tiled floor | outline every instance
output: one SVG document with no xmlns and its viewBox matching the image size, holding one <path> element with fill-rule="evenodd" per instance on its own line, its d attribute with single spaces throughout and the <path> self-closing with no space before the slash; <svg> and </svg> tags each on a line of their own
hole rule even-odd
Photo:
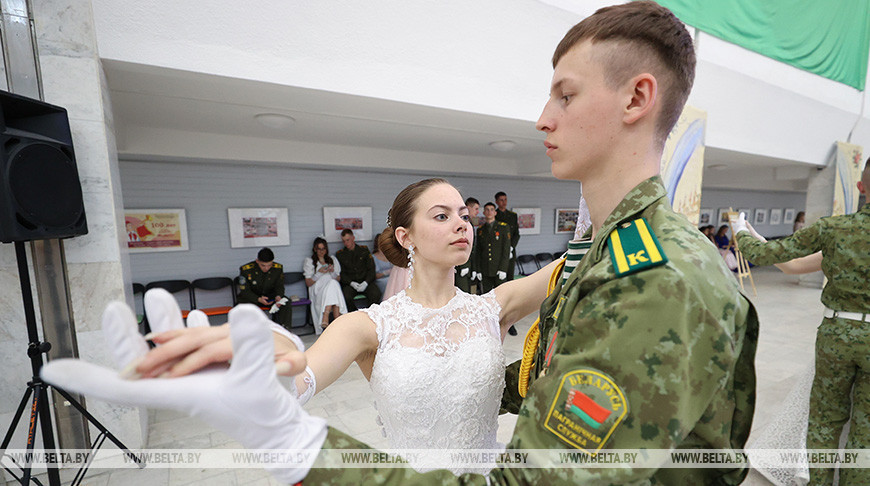
<svg viewBox="0 0 870 486">
<path fill-rule="evenodd" d="M 801 372 L 812 358 L 815 330 L 821 319 L 820 289 L 798 285 L 798 277 L 784 275 L 773 269 L 766 268 L 753 270 L 759 296 L 751 296 L 757 307 L 761 323 L 761 330 L 757 356 L 758 398 L 753 430 L 750 441 L 769 421 Z M 330 425 L 349 433 L 375 447 L 387 447 L 375 420 L 376 414 L 367 382 L 355 364 L 330 387 L 312 399 L 305 407 L 313 414 L 327 418 Z M 98 486 L 110 484 L 127 486 L 165 484 L 180 486 L 205 484 L 214 485 L 277 484 L 265 471 L 246 469 L 146 469 L 91 471 L 83 484 Z M 173 412 L 152 411 L 148 446 L 156 448 L 236 448 L 241 447 L 223 434 L 202 423 Z M 505 348 L 509 363 L 521 357 L 522 337 L 534 319 L 530 317 L 518 323 L 519 337 L 506 337 Z M 508 442 L 515 423 L 515 416 L 501 416 L 498 441 Z M 764 486 L 771 484 L 753 470 L 743 485 Z M 314 341 L 314 335 L 303 338 L 307 345 Z M 64 478 L 73 476 L 64 470 Z"/>
</svg>

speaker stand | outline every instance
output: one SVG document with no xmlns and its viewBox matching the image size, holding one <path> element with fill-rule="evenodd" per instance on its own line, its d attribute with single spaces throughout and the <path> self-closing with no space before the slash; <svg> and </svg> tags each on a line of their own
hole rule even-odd
<svg viewBox="0 0 870 486">
<path fill-rule="evenodd" d="M 26 253 L 23 241 L 15 241 L 15 247 L 29 342 L 27 352 L 31 362 L 32 375 L 17 410 L 0 447 L 0 456 L 6 456 L 6 450 L 32 394 L 33 399 L 31 403 L 25 455 L 26 461 L 24 465 L 15 465 L 20 469 L 21 476 L 8 467 L 4 467 L 21 485 L 26 486 L 31 480 L 38 485 L 42 484 L 39 480 L 31 477 L 31 454 L 35 444 L 37 423 L 41 427 L 44 450 L 52 452 L 56 449 L 54 438 L 48 393 L 48 389 L 51 385 L 42 381 L 39 375 L 43 362 L 42 354 L 51 350 L 51 343 L 41 342 L 38 335 Z M 59 388 L 53 388 L 81 413 L 101 432 L 91 445 L 91 453 L 70 484 L 76 486 L 80 484 L 92 462 L 95 452 L 100 448 L 107 438 L 124 451 L 140 469 L 145 467 L 144 461 L 132 453 L 129 449 L 67 392 Z M 50 465 L 47 469 L 49 484 L 55 486 L 61 485 L 58 467 Z"/>
</svg>

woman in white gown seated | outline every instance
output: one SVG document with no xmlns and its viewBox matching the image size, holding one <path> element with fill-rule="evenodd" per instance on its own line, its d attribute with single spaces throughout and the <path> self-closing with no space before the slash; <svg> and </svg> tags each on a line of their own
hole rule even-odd
<svg viewBox="0 0 870 486">
<path fill-rule="evenodd" d="M 497 416 L 504 387 L 504 357 L 502 341 L 510 325 L 537 309 L 546 296 L 548 280 L 558 262 L 552 263 L 531 276 L 505 283 L 483 296 L 468 295 L 454 286 L 454 267 L 468 260 L 474 238 L 464 200 L 455 188 L 442 179 L 428 179 L 407 186 L 396 198 L 389 212 L 388 228 L 382 233 L 380 248 L 394 265 L 410 267 L 411 285 L 381 304 L 336 318 L 304 355 L 298 351 L 302 341 L 274 325 L 275 368 L 279 374 L 296 375 L 295 383 L 301 403 L 339 378 L 354 361 L 370 382 L 385 435 L 395 449 L 465 448 L 496 449 Z M 171 379 L 206 372 L 201 369 L 233 358 L 229 326 L 169 330 L 150 338 L 159 346 L 145 355 L 129 364 L 124 373 L 145 379 L 163 376 Z M 240 423 L 258 419 L 241 414 L 233 418 Z M 450 468 L 456 475 L 469 470 L 458 466 Z M 111 400 L 111 389 L 100 395 Z M 140 403 L 155 403 L 144 399 Z"/>
<path fill-rule="evenodd" d="M 313 244 L 312 256 L 305 259 L 303 265 L 303 273 L 306 284 L 309 288 L 309 295 L 311 302 L 311 314 L 316 334 L 320 334 L 329 324 L 330 313 L 335 319 L 348 312 L 338 279 L 341 271 L 339 261 L 329 255 L 327 242 L 324 238 L 316 237 Z"/>
</svg>

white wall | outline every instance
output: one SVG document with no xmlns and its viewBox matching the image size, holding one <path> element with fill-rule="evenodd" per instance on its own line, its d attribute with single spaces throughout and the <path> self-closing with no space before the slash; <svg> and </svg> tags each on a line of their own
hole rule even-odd
<svg viewBox="0 0 870 486">
<path fill-rule="evenodd" d="M 387 212 L 398 192 L 408 184 L 440 173 L 418 174 L 290 168 L 265 165 L 243 165 L 124 161 L 120 165 L 125 208 L 185 208 L 186 212 L 190 251 L 179 252 L 139 253 L 130 255 L 133 281 L 144 283 L 156 280 L 179 278 L 191 280 L 202 277 L 238 275 L 239 266 L 254 259 L 258 248 L 232 249 L 229 243 L 227 207 L 289 207 L 290 246 L 272 247 L 278 261 L 289 271 L 301 271 L 303 258 L 310 255 L 313 238 L 323 233 L 323 206 L 372 206 L 373 227 L 384 229 Z M 496 191 L 507 192 L 510 207 L 540 207 L 542 219 L 540 235 L 523 235 L 519 241 L 518 253 L 550 252 L 565 247 L 570 235 L 554 234 L 555 209 L 576 207 L 580 192 L 579 183 L 554 180 L 528 180 L 517 178 L 447 176 L 448 180 L 458 188 L 464 197 L 473 196 L 483 203 L 492 200 Z M 198 299 L 198 305 L 221 305 L 210 300 Z M 340 248 L 340 243 L 330 243 L 331 254 Z"/>
<path fill-rule="evenodd" d="M 555 2 L 559 7 L 533 0 L 499 0 L 426 2 L 378 1 L 285 2 L 271 1 L 240 9 L 238 2 L 206 0 L 142 2 L 134 0 L 93 0 L 97 39 L 102 58 L 380 98 L 531 121 L 536 119 L 549 88 L 551 52 L 567 29 L 594 9 L 613 2 L 605 0 L 582 2 Z M 845 140 L 857 122 L 853 143 L 870 147 L 870 121 L 862 113 L 862 92 L 767 58 L 701 33 L 697 39 L 699 61 L 696 84 L 689 103 L 708 112 L 708 146 L 821 166 L 834 140 Z"/>
<path fill-rule="evenodd" d="M 805 210 L 806 198 L 806 192 L 782 192 L 754 191 L 748 190 L 742 191 L 704 188 L 702 191 L 701 208 L 713 208 L 716 219 L 719 209 L 731 207 L 735 209 L 744 208 L 754 209 L 767 209 L 769 219 L 769 210 L 775 208 L 781 209 L 790 208 L 795 209 L 795 213 Z M 784 236 L 792 234 L 793 222 L 784 223 L 777 225 L 771 225 L 767 223 L 762 225 L 753 225 L 759 233 L 767 237 Z M 747 218 L 751 223 L 753 214 L 747 214 Z M 717 221 L 715 225 L 717 229 L 720 225 Z"/>
</svg>

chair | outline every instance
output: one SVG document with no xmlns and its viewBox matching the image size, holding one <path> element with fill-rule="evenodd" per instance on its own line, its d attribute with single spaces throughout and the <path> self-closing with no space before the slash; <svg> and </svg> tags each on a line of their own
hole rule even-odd
<svg viewBox="0 0 870 486">
<path fill-rule="evenodd" d="M 303 272 L 284 272 L 284 282 L 285 288 L 302 281 L 305 293 L 304 297 L 300 296 L 299 300 L 288 302 L 291 306 L 291 323 L 292 321 L 292 310 L 298 306 L 302 306 L 305 313 L 305 323 L 301 326 L 292 326 L 292 328 L 304 328 L 311 324 L 311 315 L 310 311 L 311 303 L 308 292 L 308 287 L 304 282 L 304 277 Z M 313 334 L 315 331 L 312 323 L 310 331 L 301 333 L 294 331 L 299 336 Z"/>
<path fill-rule="evenodd" d="M 226 277 L 210 277 L 206 278 L 200 278 L 191 282 L 191 290 L 195 301 L 196 290 L 209 291 L 213 292 L 229 288 L 232 305 L 228 306 L 221 306 L 201 308 L 197 307 L 197 309 L 203 312 L 208 316 L 226 315 L 237 303 L 235 288 L 233 279 Z"/>
<path fill-rule="evenodd" d="M 539 268 L 542 268 L 554 260 L 553 254 L 546 252 L 543 252 L 535 254 L 535 258 Z"/>
<path fill-rule="evenodd" d="M 136 313 L 137 323 L 142 334 L 145 335 L 151 332 L 150 325 L 148 324 L 147 317 L 144 310 L 144 294 L 146 290 L 144 285 L 140 283 L 132 283 L 134 302 L 134 310 Z M 141 307 L 137 299 L 137 295 L 141 302 Z M 139 309 L 142 309 L 142 314 L 138 313 Z"/>
<path fill-rule="evenodd" d="M 195 308 L 195 299 L 191 285 L 188 280 L 178 280 L 166 280 L 151 282 L 146 285 L 146 290 L 149 290 L 153 288 L 161 288 L 173 294 L 187 290 L 188 300 L 190 309 Z M 182 318 L 186 319 L 190 311 L 188 310 L 181 310 Z"/>
<path fill-rule="evenodd" d="M 554 259 L 556 259 L 560 258 L 567 252 L 567 248 L 564 248 L 553 252 Z"/>
<path fill-rule="evenodd" d="M 517 264 L 520 270 L 520 274 L 525 276 L 529 275 L 534 272 L 532 265 L 534 263 L 535 269 L 540 268 L 537 266 L 537 262 L 534 255 L 529 254 L 525 254 L 517 256 Z"/>
</svg>

